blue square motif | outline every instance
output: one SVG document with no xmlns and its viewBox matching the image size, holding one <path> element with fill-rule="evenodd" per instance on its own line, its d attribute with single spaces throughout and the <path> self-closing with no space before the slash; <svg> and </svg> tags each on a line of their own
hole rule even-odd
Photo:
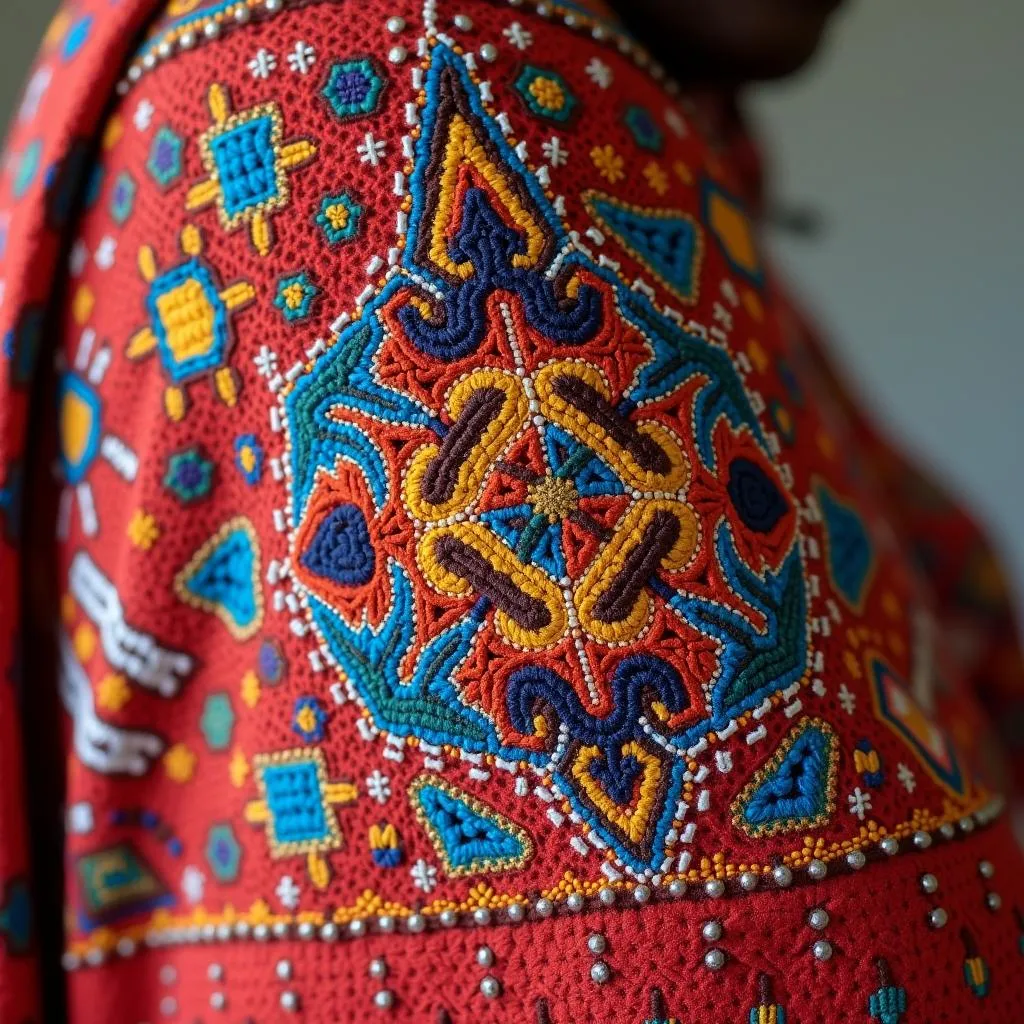
<svg viewBox="0 0 1024 1024">
<path fill-rule="evenodd" d="M 270 810 L 274 839 L 278 845 L 320 843 L 330 839 L 332 835 L 324 808 L 317 763 L 310 760 L 268 765 L 264 768 L 263 775 L 267 803 Z"/>
<path fill-rule="evenodd" d="M 270 115 L 264 115 L 242 123 L 223 132 L 210 140 L 210 150 L 216 165 L 222 191 L 224 210 L 227 216 L 235 217 L 262 204 L 279 198 L 279 185 L 277 171 L 277 156 L 274 145 L 275 121 Z"/>
</svg>

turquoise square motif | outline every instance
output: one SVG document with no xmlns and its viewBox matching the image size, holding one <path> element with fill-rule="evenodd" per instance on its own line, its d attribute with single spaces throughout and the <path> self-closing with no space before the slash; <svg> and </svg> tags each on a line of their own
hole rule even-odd
<svg viewBox="0 0 1024 1024">
<path fill-rule="evenodd" d="M 303 844 L 324 842 L 331 839 L 332 835 L 325 811 L 317 764 L 311 760 L 269 765 L 263 769 L 263 779 L 275 843 L 280 844 Z"/>
<path fill-rule="evenodd" d="M 277 158 L 273 140 L 275 126 L 273 118 L 267 115 L 244 122 L 219 134 L 210 141 L 210 150 L 216 165 L 222 192 L 225 213 L 232 218 L 279 197 Z"/>
</svg>

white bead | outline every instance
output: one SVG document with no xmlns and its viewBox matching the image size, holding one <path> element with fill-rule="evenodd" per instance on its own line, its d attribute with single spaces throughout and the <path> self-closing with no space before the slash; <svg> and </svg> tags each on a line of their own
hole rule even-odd
<svg viewBox="0 0 1024 1024">
<path fill-rule="evenodd" d="M 251 10 L 247 5 L 243 4 L 235 8 L 234 17 L 235 21 L 240 24 L 245 24 L 249 22 L 251 18 Z"/>
<path fill-rule="evenodd" d="M 421 914 L 413 914 L 408 918 L 407 923 L 408 930 L 413 933 L 422 933 L 426 927 L 426 918 Z"/>
<path fill-rule="evenodd" d="M 879 844 L 880 848 L 887 856 L 892 856 L 899 852 L 899 842 L 897 838 L 893 836 L 885 836 Z"/>
<path fill-rule="evenodd" d="M 815 958 L 821 961 L 826 961 L 832 958 L 833 952 L 833 948 L 831 944 L 828 940 L 823 939 L 815 942 L 812 948 L 812 952 Z"/>
<path fill-rule="evenodd" d="M 499 55 L 497 49 L 493 44 L 487 43 L 480 47 L 480 55 L 483 60 L 490 63 L 495 61 Z"/>
<path fill-rule="evenodd" d="M 860 850 L 850 851 L 846 858 L 847 864 L 854 870 L 860 870 L 865 866 L 867 858 L 865 854 Z"/>
<path fill-rule="evenodd" d="M 779 865 L 774 868 L 772 873 L 775 883 L 781 887 L 787 887 L 792 883 L 793 877 L 791 869 L 784 865 Z"/>
<path fill-rule="evenodd" d="M 914 835 L 913 840 L 915 847 L 922 850 L 929 848 L 932 843 L 932 839 L 929 833 L 922 831 L 917 831 Z"/>
<path fill-rule="evenodd" d="M 808 865 L 807 870 L 809 877 L 814 880 L 819 881 L 823 879 L 827 876 L 828 870 L 826 863 L 818 859 L 814 859 Z"/>
<path fill-rule="evenodd" d="M 501 989 L 500 982 L 492 976 L 486 976 L 480 983 L 480 991 L 486 998 L 491 999 L 496 998 L 500 993 Z"/>
<path fill-rule="evenodd" d="M 212 40 L 218 38 L 221 33 L 221 27 L 219 22 L 215 21 L 210 21 L 205 24 L 203 31 L 207 38 Z"/>
<path fill-rule="evenodd" d="M 613 889 L 606 887 L 600 890 L 599 895 L 599 899 L 602 904 L 606 906 L 612 906 L 616 901 L 616 895 Z"/>
<path fill-rule="evenodd" d="M 476 925 L 485 926 L 490 923 L 491 917 L 490 911 L 484 907 L 480 907 L 475 910 L 473 916 Z"/>
<path fill-rule="evenodd" d="M 406 48 L 402 46 L 395 46 L 390 49 L 388 55 L 389 62 L 393 64 L 400 64 L 406 59 L 408 52 Z"/>
<path fill-rule="evenodd" d="M 487 946 L 481 946 L 477 951 L 476 956 L 476 960 L 479 965 L 483 967 L 489 967 L 493 965 L 495 958 L 493 951 Z"/>
<path fill-rule="evenodd" d="M 993 892 L 991 892 L 986 895 L 985 901 L 988 908 L 993 911 L 998 911 L 1002 905 L 1002 900 L 1000 894 Z"/>
<path fill-rule="evenodd" d="M 928 922 L 931 927 L 938 929 L 942 928 L 948 923 L 948 915 L 945 909 L 941 907 L 937 907 L 930 911 L 928 915 Z"/>
<path fill-rule="evenodd" d="M 209 1002 L 212 1009 L 218 1011 L 223 1010 L 227 1004 L 227 1000 L 225 994 L 222 992 L 215 992 L 211 994 Z"/>
<path fill-rule="evenodd" d="M 573 892 L 566 898 L 566 905 L 568 909 L 575 912 L 583 909 L 585 902 L 583 897 L 580 893 Z"/>
<path fill-rule="evenodd" d="M 990 861 L 984 860 L 978 864 L 979 873 L 983 878 L 990 879 L 995 876 L 995 867 Z"/>
<path fill-rule="evenodd" d="M 712 898 L 719 898 L 724 895 L 726 887 L 724 882 L 720 879 L 713 879 L 706 882 L 705 887 L 705 891 L 708 896 Z"/>
<path fill-rule="evenodd" d="M 714 971 L 718 971 L 724 967 L 726 962 L 726 954 L 720 949 L 712 949 L 707 952 L 704 957 L 704 963 L 707 968 Z"/>
<path fill-rule="evenodd" d="M 939 882 L 936 876 L 931 873 L 926 873 L 921 876 L 919 880 L 920 887 L 924 893 L 929 894 L 935 893 L 939 887 Z"/>
<path fill-rule="evenodd" d="M 592 933 L 587 940 L 587 945 L 588 949 L 593 955 L 598 956 L 604 953 L 607 947 L 607 942 L 605 936 L 600 933 Z"/>
<path fill-rule="evenodd" d="M 338 930 L 337 925 L 332 922 L 327 922 L 320 928 L 320 936 L 324 941 L 333 942 L 338 938 Z"/>
<path fill-rule="evenodd" d="M 603 961 L 597 961 L 592 966 L 590 972 L 590 976 L 593 981 L 598 984 L 606 984 L 610 979 L 611 975 L 611 971 L 608 965 Z"/>
<path fill-rule="evenodd" d="M 534 908 L 537 915 L 543 918 L 550 917 L 554 910 L 554 906 L 551 900 L 547 898 L 541 898 L 537 900 Z"/>
<path fill-rule="evenodd" d="M 374 996 L 374 1005 L 379 1009 L 385 1010 L 391 1008 L 394 1004 L 394 994 L 389 990 L 385 989 L 377 992 Z"/>
<path fill-rule="evenodd" d="M 716 920 L 710 920 L 705 922 L 702 928 L 702 936 L 705 941 L 710 942 L 715 942 L 721 939 L 723 933 L 723 929 L 720 922 Z"/>
<path fill-rule="evenodd" d="M 387 915 L 383 915 L 378 918 L 378 927 L 382 932 L 389 933 L 394 931 L 396 924 L 394 917 Z"/>
<path fill-rule="evenodd" d="M 397 34 L 403 31 L 406 26 L 404 18 L 397 16 L 395 16 L 388 19 L 386 23 L 386 27 L 389 32 L 393 34 Z"/>
<path fill-rule="evenodd" d="M 449 909 L 442 912 L 440 916 L 440 922 L 443 927 L 449 928 L 457 924 L 458 916 L 455 911 Z"/>
<path fill-rule="evenodd" d="M 758 875 L 753 872 L 748 871 L 742 873 L 739 878 L 740 887 L 745 891 L 752 891 L 757 888 L 759 880 Z"/>
<path fill-rule="evenodd" d="M 217 963 L 212 963 L 208 966 L 207 974 L 209 981 L 218 982 L 224 978 L 224 970 L 223 966 Z"/>
<path fill-rule="evenodd" d="M 375 958 L 370 964 L 368 969 L 370 977 L 377 979 L 382 979 L 386 977 L 388 972 L 386 961 L 382 958 Z"/>
<path fill-rule="evenodd" d="M 677 879 L 671 882 L 669 886 L 669 891 L 672 896 L 677 897 L 683 896 L 686 892 L 687 886 L 685 880 Z"/>
<path fill-rule="evenodd" d="M 508 906 L 506 912 L 509 920 L 515 923 L 521 922 L 525 917 L 526 912 L 524 906 L 519 903 L 513 903 Z"/>
<path fill-rule="evenodd" d="M 828 926 L 830 919 L 828 912 L 822 908 L 815 908 L 808 914 L 808 923 L 810 927 L 816 930 L 823 930 Z"/>
<path fill-rule="evenodd" d="M 282 981 L 287 981 L 291 979 L 293 973 L 291 961 L 285 959 L 280 959 L 275 966 L 275 973 L 278 979 Z"/>
<path fill-rule="evenodd" d="M 638 885 L 633 893 L 634 900 L 638 903 L 643 904 L 647 903 L 651 896 L 651 889 L 646 885 Z"/>
<path fill-rule="evenodd" d="M 290 991 L 285 991 L 280 998 L 280 1005 L 285 1011 L 292 1012 L 297 1011 L 299 1004 L 299 999 L 297 993 Z"/>
<path fill-rule="evenodd" d="M 349 933 L 354 937 L 360 937 L 366 934 L 367 928 L 367 923 L 361 919 L 355 919 L 349 925 Z"/>
<path fill-rule="evenodd" d="M 468 16 L 464 14 L 456 14 L 452 20 L 455 27 L 463 31 L 468 31 L 472 29 L 473 25 L 472 19 Z"/>
</svg>

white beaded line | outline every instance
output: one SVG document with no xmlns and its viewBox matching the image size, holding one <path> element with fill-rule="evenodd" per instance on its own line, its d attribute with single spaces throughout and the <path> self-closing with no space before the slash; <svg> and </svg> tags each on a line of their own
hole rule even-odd
<svg viewBox="0 0 1024 1024">
<path fill-rule="evenodd" d="M 667 883 L 660 876 L 653 887 L 645 884 L 630 889 L 602 888 L 593 898 L 571 893 L 561 905 L 546 896 L 535 900 L 528 911 L 521 901 L 504 908 L 503 917 L 484 906 L 464 913 L 448 910 L 433 918 L 417 912 L 405 917 L 386 916 L 356 919 L 344 927 L 329 921 L 318 927 L 309 921 L 295 924 L 282 921 L 252 925 L 246 922 L 183 926 L 151 932 L 139 942 L 126 937 L 118 942 L 114 951 L 118 958 L 126 959 L 136 955 L 144 947 L 149 949 L 245 940 L 263 942 L 293 939 L 333 942 L 345 937 L 360 938 L 373 932 L 389 934 L 404 930 L 417 935 L 429 927 L 449 929 L 457 925 L 484 927 L 502 923 L 519 924 L 530 917 L 549 918 L 562 906 L 567 913 L 618 906 L 643 905 L 655 898 L 668 902 L 685 898 L 717 901 L 729 895 L 728 885 L 717 878 L 693 886 L 679 878 Z M 884 859 L 904 853 L 921 853 L 941 839 L 952 841 L 988 826 L 1005 811 L 1005 801 L 1000 797 L 954 824 L 946 823 L 934 832 L 916 831 L 905 844 L 893 836 L 885 836 L 877 845 L 878 854 Z M 796 870 L 780 864 L 771 871 L 771 882 L 779 889 L 826 880 L 831 874 L 830 865 L 815 858 L 805 868 Z M 82 955 L 67 951 L 62 959 L 66 971 L 102 965 L 109 957 L 101 947 L 92 947 Z M 738 876 L 736 896 L 759 889 L 768 878 L 749 871 Z M 858 872 L 867 866 L 868 856 L 861 850 L 849 852 L 844 859 L 847 871 Z M 920 884 L 925 894 L 937 891 L 938 883 L 933 874 L 922 874 Z M 995 870 L 987 860 L 979 861 L 979 873 L 986 879 L 991 878 Z M 934 909 L 927 918 L 932 927 L 942 927 L 946 921 L 937 922 Z M 999 909 L 988 902 L 989 910 Z M 819 927 L 808 917 L 812 928 Z"/>
</svg>

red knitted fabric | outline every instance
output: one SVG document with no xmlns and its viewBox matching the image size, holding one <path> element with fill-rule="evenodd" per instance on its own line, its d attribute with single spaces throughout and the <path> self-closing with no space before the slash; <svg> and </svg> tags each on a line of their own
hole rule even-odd
<svg viewBox="0 0 1024 1024">
<path fill-rule="evenodd" d="M 998 667 L 1000 700 L 1019 700 L 1019 658 L 1005 609 L 967 553 L 982 550 L 972 526 L 949 506 L 928 515 L 887 482 L 909 473 L 854 411 L 762 260 L 745 159 L 604 14 L 569 3 L 174 1 L 79 2 L 55 22 L 15 128 L 0 200 L 6 207 L 2 458 L 4 666 L 17 666 L 16 639 L 46 617 L 47 561 L 19 557 L 54 505 L 60 691 L 66 710 L 66 955 L 72 1021 L 254 1020 L 478 1022 L 1005 1022 L 1021 1015 L 1022 867 L 987 759 L 998 760 L 974 689 Z M 0 690 L 0 1020 L 32 1019 L 36 1010 L 22 764 L 14 687 Z M 969 621 L 972 644 L 949 645 L 943 624 Z M 57 466 L 57 482 L 40 481 L 34 463 Z"/>
</svg>

